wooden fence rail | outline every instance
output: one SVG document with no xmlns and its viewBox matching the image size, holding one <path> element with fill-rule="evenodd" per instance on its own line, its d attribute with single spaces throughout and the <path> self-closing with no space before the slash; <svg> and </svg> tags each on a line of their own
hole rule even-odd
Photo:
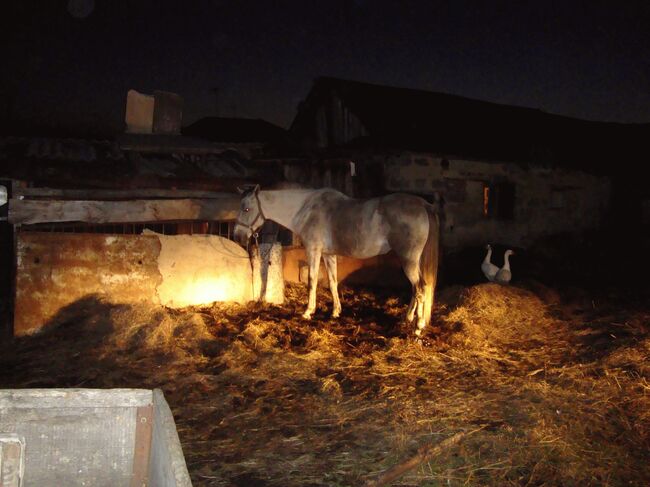
<svg viewBox="0 0 650 487">
<path fill-rule="evenodd" d="M 155 199 L 147 199 L 124 201 L 66 200 L 44 200 L 10 199 L 8 221 L 13 224 L 24 224 L 70 222 L 103 223 L 137 223 L 142 222 L 200 220 L 204 221 L 229 220 L 235 219 L 239 208 L 240 198 L 233 196 L 214 199 L 177 199 L 173 200 Z"/>
</svg>

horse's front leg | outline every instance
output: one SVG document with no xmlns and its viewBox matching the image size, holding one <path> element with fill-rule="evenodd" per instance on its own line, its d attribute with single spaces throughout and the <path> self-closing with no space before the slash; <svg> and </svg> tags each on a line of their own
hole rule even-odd
<svg viewBox="0 0 650 487">
<path fill-rule="evenodd" d="M 323 255 L 323 260 L 327 271 L 329 284 L 333 302 L 332 318 L 336 318 L 340 317 L 341 307 L 338 290 L 337 269 L 337 260 L 336 255 Z"/>
<path fill-rule="evenodd" d="M 319 268 L 321 256 L 321 247 L 307 247 L 306 251 L 309 269 L 309 275 L 308 279 L 309 293 L 307 308 L 303 314 L 303 318 L 310 319 L 316 308 L 316 294 L 319 275 Z"/>
</svg>

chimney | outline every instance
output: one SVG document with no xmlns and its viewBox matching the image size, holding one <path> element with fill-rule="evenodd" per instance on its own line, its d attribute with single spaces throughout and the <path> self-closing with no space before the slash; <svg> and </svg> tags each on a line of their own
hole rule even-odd
<svg viewBox="0 0 650 487">
<path fill-rule="evenodd" d="M 182 119 L 183 98 L 175 93 L 155 90 L 153 95 L 142 94 L 134 90 L 129 90 L 127 97 L 126 115 L 125 120 L 127 133 L 152 134 L 150 133 L 174 135 L 180 134 Z"/>
<path fill-rule="evenodd" d="M 169 92 L 159 91 L 154 91 L 154 97 L 155 101 L 153 115 L 153 132 L 160 134 L 172 134 L 176 135 L 180 134 L 182 120 L 183 98 L 177 94 Z"/>
<path fill-rule="evenodd" d="M 126 112 L 125 119 L 127 133 L 136 133 L 143 134 L 152 133 L 153 129 L 154 96 L 142 94 L 132 89 L 127 92 Z"/>
</svg>

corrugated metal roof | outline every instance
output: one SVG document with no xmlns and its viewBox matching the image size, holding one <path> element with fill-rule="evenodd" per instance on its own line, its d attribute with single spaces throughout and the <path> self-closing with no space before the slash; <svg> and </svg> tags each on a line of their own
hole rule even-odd
<svg viewBox="0 0 650 487">
<path fill-rule="evenodd" d="M 25 156 L 31 158 L 90 162 L 99 159 L 106 159 L 119 160 L 125 157 L 115 142 L 103 141 L 91 141 L 80 139 L 61 139 L 35 138 L 33 139 L 28 139 Z"/>
<path fill-rule="evenodd" d="M 219 187 L 224 185 L 226 180 L 242 181 L 257 174 L 245 146 L 240 153 L 235 145 L 223 145 L 217 148 L 215 144 L 191 141 L 190 147 L 211 147 L 212 151 L 201 151 L 187 150 L 188 142 L 185 137 L 178 137 L 179 143 L 175 149 L 168 137 L 162 150 L 154 150 L 161 142 L 159 136 L 156 140 L 146 139 L 149 148 L 141 151 L 122 148 L 119 141 L 45 138 L 6 137 L 0 139 L 0 177 L 26 180 L 63 187 L 134 187 Z"/>
</svg>

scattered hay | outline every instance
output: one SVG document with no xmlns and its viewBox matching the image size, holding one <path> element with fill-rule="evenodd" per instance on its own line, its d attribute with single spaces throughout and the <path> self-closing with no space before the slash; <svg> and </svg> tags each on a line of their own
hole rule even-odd
<svg viewBox="0 0 650 487">
<path fill-rule="evenodd" d="M 481 284 L 468 289 L 461 298 L 460 305 L 444 318 L 449 323 L 460 323 L 463 331 L 455 337 L 471 347 L 492 347 L 502 348 L 512 344 L 543 339 L 547 339 L 553 328 L 562 325 L 547 314 L 547 305 L 536 295 L 529 291 L 511 286 L 503 286 L 496 284 Z"/>
<path fill-rule="evenodd" d="M 45 334 L 18 340 L 0 353 L 0 382 L 3 387 L 161 387 L 172 407 L 194 486 L 282 486 L 359 485 L 376 478 L 388 468 L 414 455 L 420 448 L 461 432 L 480 431 L 399 479 L 392 485 L 647 485 L 650 480 L 650 388 L 648 384 L 650 342 L 647 309 L 585 306 L 562 302 L 557 291 L 532 284 L 522 288 L 486 284 L 467 288 L 442 289 L 435 321 L 422 345 L 412 342 L 411 331 L 399 324 L 409 296 L 343 289 L 343 317 L 329 320 L 324 292 L 313 322 L 298 317 L 306 295 L 303 286 L 287 286 L 288 303 L 282 307 L 220 304 L 177 311 L 149 305 L 121 306 L 96 295 L 62 311 Z"/>
</svg>

